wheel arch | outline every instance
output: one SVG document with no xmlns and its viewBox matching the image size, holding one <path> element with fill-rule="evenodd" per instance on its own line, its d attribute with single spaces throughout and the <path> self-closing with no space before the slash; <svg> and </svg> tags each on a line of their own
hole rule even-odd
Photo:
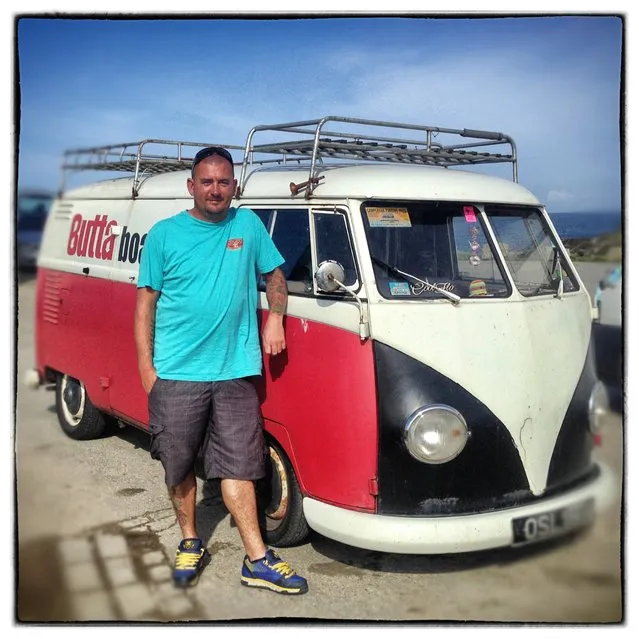
<svg viewBox="0 0 639 639">
<path fill-rule="evenodd" d="M 271 440 L 279 446 L 286 455 L 292 467 L 296 477 L 299 489 L 303 496 L 309 496 L 305 487 L 304 478 L 294 453 L 294 448 L 288 431 L 284 425 L 264 418 L 264 426 L 267 443 Z"/>
</svg>

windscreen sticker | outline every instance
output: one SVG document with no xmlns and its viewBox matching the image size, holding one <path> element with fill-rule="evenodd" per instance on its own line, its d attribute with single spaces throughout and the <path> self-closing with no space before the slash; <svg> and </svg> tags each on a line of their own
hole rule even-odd
<svg viewBox="0 0 639 639">
<path fill-rule="evenodd" d="M 467 222 L 472 223 L 476 222 L 476 217 L 473 206 L 464 206 L 463 209 L 465 218 Z"/>
<path fill-rule="evenodd" d="M 410 217 L 407 208 L 366 207 L 365 210 L 369 221 L 370 227 L 411 227 Z"/>
<path fill-rule="evenodd" d="M 455 285 L 450 282 L 439 282 L 431 283 L 430 287 L 427 282 L 420 283 L 411 285 L 412 292 L 416 295 L 420 295 L 425 292 L 433 291 L 437 288 L 450 292 L 453 292 L 455 289 Z"/>
<path fill-rule="evenodd" d="M 389 282 L 390 294 L 394 296 L 399 295 L 411 295 L 410 289 L 408 283 L 404 282 Z"/>
</svg>

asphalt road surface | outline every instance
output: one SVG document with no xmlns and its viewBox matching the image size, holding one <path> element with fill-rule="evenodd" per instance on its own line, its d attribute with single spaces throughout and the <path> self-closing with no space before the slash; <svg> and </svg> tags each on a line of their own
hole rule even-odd
<svg viewBox="0 0 639 639">
<path fill-rule="evenodd" d="M 65 436 L 57 423 L 53 392 L 43 387 L 34 391 L 22 385 L 24 372 L 33 366 L 33 317 L 35 280 L 24 276 L 18 285 L 17 369 L 15 419 L 15 496 L 13 512 L 16 548 L 13 623 L 76 621 L 120 622 L 195 621 L 237 621 L 321 623 L 390 621 L 398 623 L 460 621 L 581 623 L 619 623 L 624 617 L 623 527 L 621 517 L 624 451 L 622 414 L 612 413 L 602 429 L 603 442 L 596 454 L 614 470 L 619 490 L 617 502 L 588 529 L 566 539 L 541 546 L 458 555 L 424 556 L 389 554 L 355 549 L 312 533 L 307 543 L 280 552 L 309 581 L 310 593 L 299 597 L 283 597 L 270 592 L 240 587 L 239 573 L 244 550 L 215 486 L 198 481 L 198 527 L 213 557 L 196 586 L 185 592 L 172 589 L 169 571 L 180 534 L 165 490 L 160 463 L 149 459 L 147 434 L 128 427 L 105 439 L 80 443 Z M 585 283 L 592 292 L 605 267 L 595 264 Z"/>
</svg>

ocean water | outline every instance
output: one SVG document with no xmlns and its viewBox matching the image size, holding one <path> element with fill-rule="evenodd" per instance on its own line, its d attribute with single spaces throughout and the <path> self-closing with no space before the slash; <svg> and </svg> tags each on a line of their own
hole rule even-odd
<svg viewBox="0 0 639 639">
<path fill-rule="evenodd" d="M 558 233 L 562 240 L 566 239 L 585 238 L 595 237 L 602 234 L 614 232 L 620 228 L 621 224 L 621 216 L 619 212 L 611 213 L 549 213 L 551 219 Z"/>
</svg>

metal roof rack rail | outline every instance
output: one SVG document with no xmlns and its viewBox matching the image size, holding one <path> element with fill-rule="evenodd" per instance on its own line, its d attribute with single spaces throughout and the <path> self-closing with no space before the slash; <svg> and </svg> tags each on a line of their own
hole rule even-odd
<svg viewBox="0 0 639 639">
<path fill-rule="evenodd" d="M 197 150 L 210 146 L 220 146 L 226 149 L 244 150 L 244 146 L 215 144 L 202 142 L 191 142 L 157 139 L 147 139 L 140 141 L 95 147 L 73 149 L 65 151 L 62 166 L 63 172 L 60 193 L 64 191 L 68 175 L 72 172 L 85 170 L 134 173 L 132 197 L 137 197 L 141 180 L 146 176 L 182 170 L 190 168 Z"/>
<path fill-rule="evenodd" d="M 308 181 L 303 183 L 303 188 L 295 191 L 305 190 L 305 197 L 309 198 L 318 183 L 317 164 L 326 166 L 325 159 L 358 162 L 387 162 L 403 164 L 416 164 L 446 167 L 498 163 L 511 163 L 513 168 L 513 181 L 518 182 L 516 147 L 513 139 L 503 133 L 470 129 L 453 129 L 420 125 L 333 116 L 327 116 L 319 119 L 269 125 L 256 126 L 248 133 L 237 193 L 238 198 L 242 195 L 248 178 L 248 166 L 272 163 L 285 164 L 291 161 L 310 162 Z M 253 145 L 253 138 L 257 132 L 296 134 L 298 138 L 292 141 L 272 142 Z M 367 131 L 362 127 L 381 127 L 394 130 L 419 132 L 418 139 L 382 136 Z M 327 131 L 322 128 L 329 122 L 334 122 L 361 125 L 355 133 Z M 510 148 L 504 153 L 491 152 L 488 148 L 496 145 L 506 145 Z M 440 135 L 445 138 L 451 137 L 451 143 L 435 142 Z M 263 154 L 270 156 L 279 155 L 277 159 L 258 159 Z M 476 141 L 460 143 L 460 139 L 474 138 Z"/>
</svg>

